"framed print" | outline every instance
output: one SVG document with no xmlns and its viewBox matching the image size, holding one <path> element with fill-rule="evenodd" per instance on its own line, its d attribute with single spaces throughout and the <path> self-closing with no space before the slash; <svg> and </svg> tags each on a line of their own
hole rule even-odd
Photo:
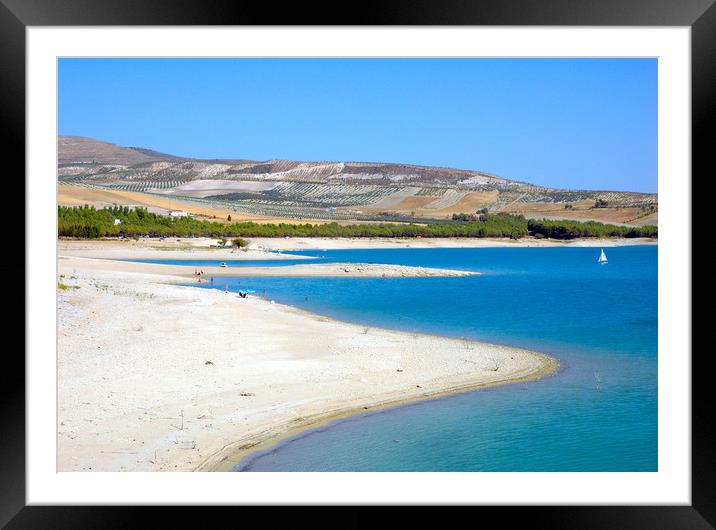
<svg viewBox="0 0 716 530">
<path fill-rule="evenodd" d="M 712 402 L 707 396 L 705 354 L 692 348 L 692 174 L 705 171 L 713 110 L 716 9 L 708 2 L 603 4 L 449 3 L 421 8 L 396 1 L 367 10 L 348 26 L 328 20 L 323 26 L 290 9 L 274 20 L 255 6 L 108 2 L 23 3 L 6 0 L 0 8 L 6 143 L 26 177 L 26 351 L 8 373 L 25 373 L 4 387 L 3 447 L 2 523 L 11 528 L 127 524 L 141 513 L 134 505 L 393 505 L 498 506 L 500 517 L 562 528 L 710 528 L 716 521 Z"/>
</svg>

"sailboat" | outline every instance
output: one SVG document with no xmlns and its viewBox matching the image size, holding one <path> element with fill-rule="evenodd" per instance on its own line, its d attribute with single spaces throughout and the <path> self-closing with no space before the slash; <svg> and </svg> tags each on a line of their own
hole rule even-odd
<svg viewBox="0 0 716 530">
<path fill-rule="evenodd" d="M 608 263 L 608 260 L 606 255 L 603 249 L 601 249 L 601 251 L 598 261 L 600 264 L 604 264 Z"/>
</svg>

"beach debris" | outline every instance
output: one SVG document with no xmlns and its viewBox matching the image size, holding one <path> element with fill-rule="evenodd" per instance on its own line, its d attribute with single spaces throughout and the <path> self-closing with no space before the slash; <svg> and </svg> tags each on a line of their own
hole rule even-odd
<svg viewBox="0 0 716 530">
<path fill-rule="evenodd" d="M 399 367 L 395 370 L 398 372 L 402 372 L 405 370 L 401 367 Z"/>
<path fill-rule="evenodd" d="M 271 300 L 270 303 L 271 305 L 275 305 L 275 301 L 273 300 Z"/>
<path fill-rule="evenodd" d="M 251 392 L 244 392 L 240 393 L 240 396 L 247 397 L 251 396 L 255 396 L 255 393 Z"/>
<path fill-rule="evenodd" d="M 498 371 L 503 363 L 493 356 L 488 356 L 488 360 L 490 364 L 486 369 L 490 371 Z"/>
<path fill-rule="evenodd" d="M 213 365 L 215 364 L 211 361 L 208 360 L 203 364 L 208 365 Z"/>
<path fill-rule="evenodd" d="M 198 416 L 197 415 L 197 419 L 204 419 L 212 417 L 212 414 L 210 410 L 206 410 L 208 411 L 205 411 Z"/>
<path fill-rule="evenodd" d="M 421 384 L 417 384 L 416 387 L 419 388 L 423 388 L 423 385 Z"/>
<path fill-rule="evenodd" d="M 360 378 L 359 381 L 359 382 L 363 383 L 367 383 L 368 381 L 368 380 L 364 378 Z"/>
</svg>

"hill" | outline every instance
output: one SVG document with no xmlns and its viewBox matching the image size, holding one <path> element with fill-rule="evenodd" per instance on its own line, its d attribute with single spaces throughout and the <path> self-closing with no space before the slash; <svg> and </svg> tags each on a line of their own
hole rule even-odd
<svg viewBox="0 0 716 530">
<path fill-rule="evenodd" d="M 146 149 L 127 147 L 123 147 L 110 143 L 83 137 L 73 136 L 59 136 L 58 141 L 58 167 L 68 167 L 92 165 L 105 165 L 131 166 L 148 162 L 178 160 L 180 158 Z"/>
<path fill-rule="evenodd" d="M 58 178 L 61 183 L 179 198 L 222 210 L 230 209 L 240 214 L 299 219 L 371 220 L 410 220 L 448 219 L 455 213 L 473 213 L 484 208 L 491 212 L 521 213 L 529 217 L 564 218 L 634 224 L 654 223 L 658 204 L 657 194 L 604 191 L 553 189 L 477 171 L 394 163 L 321 161 L 311 162 L 280 160 L 256 161 L 239 159 L 223 160 L 205 160 L 174 156 L 139 147 L 125 147 L 84 137 L 62 136 L 58 138 Z"/>
</svg>

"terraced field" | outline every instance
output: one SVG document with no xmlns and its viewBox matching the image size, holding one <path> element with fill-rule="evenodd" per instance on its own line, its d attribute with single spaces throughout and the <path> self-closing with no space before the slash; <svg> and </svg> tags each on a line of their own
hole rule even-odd
<svg viewBox="0 0 716 530">
<path fill-rule="evenodd" d="M 484 207 L 493 212 L 521 213 L 531 217 L 554 217 L 640 224 L 657 219 L 658 199 L 656 194 L 552 189 L 476 171 L 400 164 L 359 162 L 319 162 L 228 160 L 197 160 L 167 155 L 146 149 L 123 147 L 86 138 L 59 137 L 58 178 L 62 183 L 192 201 L 210 209 L 229 210 L 241 215 L 291 219 L 362 220 L 428 220 L 450 218 L 453 213 L 472 213 Z"/>
<path fill-rule="evenodd" d="M 174 189 L 186 182 L 187 181 L 173 181 L 169 180 L 163 181 L 137 181 L 133 180 L 126 182 L 117 182 L 97 183 L 102 187 L 126 191 L 141 192 L 154 191 L 166 189 Z"/>
</svg>

